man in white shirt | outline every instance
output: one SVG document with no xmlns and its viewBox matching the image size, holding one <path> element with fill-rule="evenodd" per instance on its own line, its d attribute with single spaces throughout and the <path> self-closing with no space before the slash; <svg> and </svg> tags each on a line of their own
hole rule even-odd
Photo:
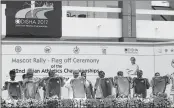
<svg viewBox="0 0 174 108">
<path fill-rule="evenodd" d="M 131 64 L 126 70 L 126 71 L 128 75 L 128 77 L 134 78 L 137 77 L 137 72 L 139 71 L 139 67 L 136 63 L 136 61 L 135 57 L 132 57 L 130 58 Z M 134 89 L 131 89 L 131 95 L 133 98 L 133 95 Z"/>
<path fill-rule="evenodd" d="M 79 72 L 75 71 L 73 73 L 73 77 L 68 79 L 68 80 L 65 84 L 65 86 L 68 90 L 68 97 L 71 99 L 73 99 L 73 91 L 71 85 L 71 83 L 70 83 L 72 79 L 78 78 L 79 76 Z"/>
<path fill-rule="evenodd" d="M 139 71 L 139 67 L 136 63 L 136 61 L 135 57 L 131 57 L 130 59 L 131 63 L 131 66 L 130 64 L 129 68 L 126 69 L 128 74 L 128 76 L 136 77 L 137 73 L 138 69 Z"/>
</svg>

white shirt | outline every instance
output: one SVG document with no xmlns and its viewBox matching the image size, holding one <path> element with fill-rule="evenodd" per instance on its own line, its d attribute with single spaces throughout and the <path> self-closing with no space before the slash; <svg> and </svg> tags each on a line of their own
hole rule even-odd
<svg viewBox="0 0 174 108">
<path fill-rule="evenodd" d="M 75 79 L 73 77 L 69 79 L 68 80 L 65 84 L 65 86 L 68 90 L 68 97 L 71 99 L 73 99 L 73 90 L 70 83 L 72 79 Z"/>
<path fill-rule="evenodd" d="M 96 92 L 96 98 L 102 98 L 103 97 L 101 88 L 102 87 L 98 86 Z"/>
<path fill-rule="evenodd" d="M 139 71 L 139 66 L 136 64 L 132 64 L 128 67 L 130 68 L 127 68 L 127 72 L 130 77 L 131 74 L 135 74 L 135 76 L 138 69 Z"/>
<path fill-rule="evenodd" d="M 95 82 L 98 83 L 97 85 L 95 84 L 96 93 L 95 96 L 97 98 L 103 98 L 103 95 L 102 90 L 99 84 L 99 83 L 100 81 L 99 80 L 101 79 L 98 79 L 99 82 Z M 97 86 L 97 87 L 96 88 L 96 86 Z"/>
</svg>

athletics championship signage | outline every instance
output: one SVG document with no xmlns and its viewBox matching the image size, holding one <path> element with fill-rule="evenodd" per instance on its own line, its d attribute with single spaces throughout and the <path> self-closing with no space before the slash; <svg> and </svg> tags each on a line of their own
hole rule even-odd
<svg viewBox="0 0 174 108">
<path fill-rule="evenodd" d="M 116 75 L 119 70 L 125 71 L 128 66 L 126 65 L 130 65 L 130 58 L 132 57 L 136 57 L 137 61 L 138 64 L 143 66 L 145 70 L 149 72 L 153 72 L 153 68 L 150 68 L 153 63 L 153 48 L 145 47 L 139 47 L 135 46 L 131 47 L 129 46 L 107 45 L 109 46 L 92 45 L 88 44 L 88 45 L 73 44 L 69 45 L 61 45 L 63 44 L 57 45 L 52 44 L 46 45 L 25 45 L 20 44 L 16 45 L 3 45 L 2 52 L 3 52 L 2 57 L 3 55 L 3 70 L 8 76 L 8 71 L 12 69 L 16 69 L 17 75 L 21 75 L 20 76 L 26 72 L 28 68 L 32 68 L 35 73 L 35 75 L 39 76 L 43 76 L 47 75 L 50 70 L 54 71 L 59 74 L 69 77 L 70 74 L 71 76 L 73 71 L 78 71 L 80 72 L 85 71 L 91 76 L 97 76 L 97 71 L 102 70 L 106 72 L 108 76 L 112 75 L 112 74 Z M 133 49 L 138 50 L 138 53 L 125 53 L 125 49 Z M 144 65 L 145 61 L 149 59 L 151 61 L 148 65 Z M 148 73 L 143 74 L 148 76 Z"/>
<path fill-rule="evenodd" d="M 62 8 L 61 1 L 8 1 L 4 2 L 1 2 L 6 4 L 6 12 L 5 10 L 6 18 L 6 30 L 7 37 L 22 37 L 33 38 L 38 37 L 44 38 L 51 37 L 61 37 L 62 33 L 62 23 L 61 25 L 62 19 L 61 21 L 62 15 Z"/>
</svg>

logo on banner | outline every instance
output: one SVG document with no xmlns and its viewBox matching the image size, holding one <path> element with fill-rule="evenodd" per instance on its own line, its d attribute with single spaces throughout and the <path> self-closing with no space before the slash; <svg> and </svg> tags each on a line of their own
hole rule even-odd
<svg viewBox="0 0 174 108">
<path fill-rule="evenodd" d="M 21 46 L 16 46 L 15 49 L 16 52 L 18 53 L 22 51 L 22 50 Z"/>
<path fill-rule="evenodd" d="M 48 2 L 36 1 L 31 1 L 30 3 L 26 1 L 23 5 L 23 9 L 19 10 L 16 14 L 15 17 L 16 18 L 15 21 L 16 27 L 32 27 L 47 28 L 48 26 L 48 19 L 45 15 L 45 13 L 46 13 L 53 10 L 53 3 Z"/>
<path fill-rule="evenodd" d="M 51 53 L 51 47 L 47 46 L 46 46 L 44 50 L 45 53 Z"/>
<path fill-rule="evenodd" d="M 158 53 L 162 53 L 162 49 L 160 49 L 162 48 L 158 49 Z"/>
<path fill-rule="evenodd" d="M 134 48 L 125 48 L 125 53 L 128 54 L 138 54 L 138 49 Z"/>
<path fill-rule="evenodd" d="M 73 51 L 75 54 L 79 54 L 80 50 L 77 46 L 73 49 Z"/>
<path fill-rule="evenodd" d="M 171 49 L 171 52 L 174 52 L 174 49 Z"/>
<path fill-rule="evenodd" d="M 105 55 L 107 54 L 107 47 L 106 46 L 102 46 L 101 49 L 102 54 Z"/>
<path fill-rule="evenodd" d="M 108 49 L 104 48 L 102 49 L 102 53 L 106 55 L 107 54 L 107 50 Z"/>
<path fill-rule="evenodd" d="M 174 69 L 174 58 L 171 63 L 171 65 Z"/>
<path fill-rule="evenodd" d="M 166 54 L 168 51 L 168 49 L 165 49 Z"/>
</svg>

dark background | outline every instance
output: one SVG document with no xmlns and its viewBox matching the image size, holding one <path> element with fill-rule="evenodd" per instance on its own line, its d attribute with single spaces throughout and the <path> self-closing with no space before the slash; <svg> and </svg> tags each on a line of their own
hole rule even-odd
<svg viewBox="0 0 174 108">
<path fill-rule="evenodd" d="M 2 4 L 6 4 L 6 37 L 14 37 L 31 38 L 60 38 L 62 35 L 62 6 L 61 1 L 49 1 L 49 2 L 54 4 L 54 10 L 49 12 L 45 13 L 45 15 L 48 19 L 48 27 L 46 28 L 27 27 L 15 27 L 15 16 L 18 11 L 22 9 L 30 7 L 29 5 L 25 5 L 26 3 L 31 4 L 31 2 L 29 1 L 1 1 Z M 37 1 L 36 7 L 42 5 L 42 4 L 47 1 Z"/>
</svg>

